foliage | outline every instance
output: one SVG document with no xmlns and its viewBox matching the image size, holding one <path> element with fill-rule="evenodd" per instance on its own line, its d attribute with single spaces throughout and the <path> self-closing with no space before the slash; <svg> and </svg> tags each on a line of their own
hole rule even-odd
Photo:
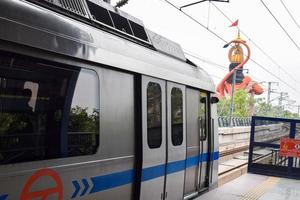
<svg viewBox="0 0 300 200">
<path fill-rule="evenodd" d="M 44 115 L 35 116 L 29 113 L 0 113 L 0 133 L 4 134 L 9 133 L 33 133 L 34 125 L 37 121 L 37 116 L 40 120 L 43 120 Z M 69 132 L 92 132 L 96 133 L 99 132 L 99 111 L 94 110 L 92 114 L 88 114 L 87 108 L 82 108 L 78 106 L 72 108 L 70 112 L 69 121 Z M 61 121 L 62 116 L 55 116 L 56 121 Z"/>
<path fill-rule="evenodd" d="M 0 133 L 21 133 L 26 132 L 32 128 L 30 123 L 26 115 L 27 114 L 15 113 L 1 113 L 0 118 Z"/>
<path fill-rule="evenodd" d="M 251 117 L 251 115 L 249 111 L 249 106 L 251 103 L 255 105 L 255 111 L 254 115 L 259 116 L 274 117 L 291 118 L 295 119 L 296 118 L 300 118 L 298 114 L 290 112 L 291 111 L 284 110 L 278 106 L 275 106 L 271 104 L 267 104 L 263 98 L 252 99 L 244 90 L 237 90 L 235 94 L 234 101 L 234 108 L 233 117 Z M 218 115 L 224 117 L 229 117 L 230 113 L 230 107 L 231 97 L 227 97 L 220 100 L 218 104 Z M 250 101 L 255 101 L 253 102 Z"/>
<path fill-rule="evenodd" d="M 293 113 L 287 110 L 284 110 L 278 106 L 274 106 L 270 104 L 269 105 L 263 100 L 265 99 L 259 98 L 256 102 L 256 115 L 258 116 L 275 117 L 286 118 L 290 118 L 294 119 L 299 118 L 299 115 L 297 113 Z"/>
<path fill-rule="evenodd" d="M 236 117 L 248 117 L 249 115 L 249 111 L 248 106 L 249 108 L 249 102 L 250 98 L 248 94 L 243 90 L 238 90 L 235 92 L 234 99 L 234 105 L 233 116 Z M 224 117 L 228 117 L 230 114 L 230 109 L 231 97 L 227 97 L 220 100 L 218 104 L 218 115 Z"/>
<path fill-rule="evenodd" d="M 92 114 L 88 114 L 87 109 L 89 108 L 82 108 L 78 106 L 74 106 L 76 107 L 71 108 L 69 119 L 69 131 L 74 132 L 94 132 L 94 133 L 98 132 L 99 128 L 99 111 L 94 110 Z"/>
<path fill-rule="evenodd" d="M 277 117 L 279 114 L 279 109 L 280 111 L 279 107 L 271 105 L 272 104 L 267 104 L 264 100 L 263 98 L 259 98 L 258 100 L 257 98 L 256 105 L 256 115 L 259 116 L 273 117 Z"/>
</svg>

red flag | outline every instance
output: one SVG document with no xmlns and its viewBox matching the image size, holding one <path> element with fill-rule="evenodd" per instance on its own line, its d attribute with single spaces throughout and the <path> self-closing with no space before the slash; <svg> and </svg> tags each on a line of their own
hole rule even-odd
<svg viewBox="0 0 300 200">
<path fill-rule="evenodd" d="M 238 21 L 240 20 L 237 20 L 228 27 L 231 27 L 238 26 Z"/>
</svg>

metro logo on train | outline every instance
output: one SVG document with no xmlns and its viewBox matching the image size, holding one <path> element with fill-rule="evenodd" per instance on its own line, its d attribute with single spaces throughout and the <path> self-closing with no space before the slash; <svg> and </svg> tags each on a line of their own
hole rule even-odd
<svg viewBox="0 0 300 200">
<path fill-rule="evenodd" d="M 300 157 L 300 141 L 299 139 L 281 138 L 280 143 L 280 156 L 296 157 Z"/>
</svg>

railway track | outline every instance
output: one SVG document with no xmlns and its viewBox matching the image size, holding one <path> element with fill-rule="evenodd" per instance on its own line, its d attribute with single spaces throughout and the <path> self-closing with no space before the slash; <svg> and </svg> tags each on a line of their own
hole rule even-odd
<svg viewBox="0 0 300 200">
<path fill-rule="evenodd" d="M 225 171 L 219 173 L 219 176 L 225 174 L 229 172 L 237 169 L 241 167 L 249 165 L 248 164 L 248 162 L 245 162 L 245 163 L 235 166 L 231 169 L 229 169 Z M 252 160 L 254 161 L 258 161 L 262 159 L 264 159 L 269 156 L 270 156 L 271 152 L 270 154 L 263 155 L 258 157 L 258 158 Z"/>
<path fill-rule="evenodd" d="M 221 153 L 220 151 L 220 157 L 224 157 L 230 155 L 242 152 L 248 149 L 249 147 L 249 145 L 245 145 L 245 146 L 235 148 L 222 151 Z"/>
<path fill-rule="evenodd" d="M 220 186 L 237 178 L 246 173 L 247 173 L 248 159 L 248 155 L 244 155 L 239 158 L 239 156 L 237 156 L 230 160 L 219 164 L 219 168 L 221 168 L 221 172 L 219 169 L 219 186 Z M 246 146 L 230 150 L 223 152 L 219 155 L 222 160 L 222 157 L 230 155 L 230 153 L 235 154 L 245 154 L 245 150 L 249 149 L 248 148 L 248 145 Z M 265 159 L 269 156 L 271 155 L 271 153 L 267 153 L 259 156 L 256 157 L 258 158 L 253 159 L 254 162 L 258 162 Z"/>
</svg>

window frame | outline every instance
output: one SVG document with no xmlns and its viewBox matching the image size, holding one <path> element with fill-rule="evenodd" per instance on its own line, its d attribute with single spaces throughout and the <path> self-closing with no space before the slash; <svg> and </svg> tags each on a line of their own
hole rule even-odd
<svg viewBox="0 0 300 200">
<path fill-rule="evenodd" d="M 170 95 L 170 99 L 171 103 L 170 107 L 171 111 L 171 120 L 170 124 L 171 130 L 171 141 L 173 146 L 181 146 L 183 142 L 184 138 L 184 112 L 184 107 L 183 103 L 184 103 L 183 97 L 184 97 L 183 93 L 182 88 L 174 86 L 175 87 L 172 87 Z M 178 143 L 174 143 L 174 140 L 175 134 L 173 126 L 175 125 L 173 121 L 174 120 L 173 116 L 174 118 L 173 111 L 174 113 L 173 106 L 173 91 L 176 91 L 174 90 L 180 91 L 181 97 L 181 125 L 182 129 L 181 136 L 181 142 L 177 144 Z"/>
<path fill-rule="evenodd" d="M 163 109 L 162 111 L 163 105 L 163 98 L 162 87 L 160 83 L 154 81 L 150 81 L 147 83 L 146 98 L 146 106 L 147 124 L 147 144 L 150 149 L 157 149 L 161 147 L 162 146 L 163 136 L 163 114 L 162 116 Z M 149 97 L 148 99 L 149 85 L 152 84 L 156 84 L 154 85 L 159 86 L 160 96 L 160 136 L 160 144 L 158 145 L 154 145 L 150 144 L 151 138 L 150 139 L 149 128 L 149 112 L 148 114 L 149 106 Z"/>
</svg>

